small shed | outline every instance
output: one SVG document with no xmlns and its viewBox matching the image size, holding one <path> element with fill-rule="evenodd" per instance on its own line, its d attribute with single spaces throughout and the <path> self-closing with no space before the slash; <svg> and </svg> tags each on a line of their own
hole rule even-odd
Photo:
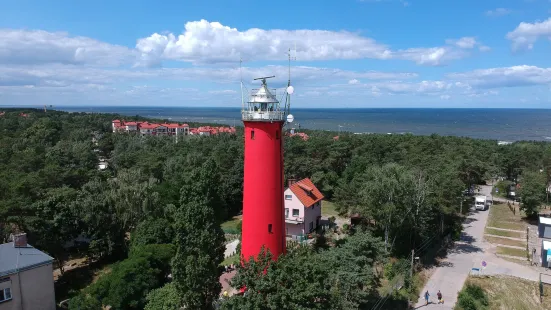
<svg viewBox="0 0 551 310">
<path fill-rule="evenodd" d="M 551 241 L 542 240 L 541 257 L 542 268 L 543 267 L 547 267 L 548 269 L 551 265 Z"/>
<path fill-rule="evenodd" d="M 542 238 L 551 239 L 551 218 L 547 217 L 540 216 L 539 218 L 538 233 L 539 238 Z"/>
</svg>

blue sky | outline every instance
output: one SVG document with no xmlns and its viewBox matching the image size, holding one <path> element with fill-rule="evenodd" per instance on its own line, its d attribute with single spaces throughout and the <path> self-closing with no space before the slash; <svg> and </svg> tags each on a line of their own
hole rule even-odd
<svg viewBox="0 0 551 310">
<path fill-rule="evenodd" d="M 444 1 L 417 0 L 263 1 L 166 1 L 156 4 L 152 1 L 31 1 L 19 0 L 0 3 L 0 105 L 51 105 L 240 106 L 239 59 L 244 59 L 242 74 L 247 88 L 255 87 L 252 78 L 264 75 L 277 75 L 271 86 L 281 92 L 287 80 L 286 51 L 296 46 L 296 61 L 292 62 L 293 103 L 294 107 L 414 107 L 547 108 L 551 106 L 551 0 L 519 0 L 497 1 L 448 0 Z"/>
</svg>

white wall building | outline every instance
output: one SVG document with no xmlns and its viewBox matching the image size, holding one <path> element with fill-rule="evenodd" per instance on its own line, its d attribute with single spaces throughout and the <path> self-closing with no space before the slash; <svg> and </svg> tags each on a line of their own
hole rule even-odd
<svg viewBox="0 0 551 310">
<path fill-rule="evenodd" d="M 56 310 L 52 261 L 53 263 L 53 258 L 42 252 L 27 244 L 25 234 L 22 234 L 14 236 L 14 242 L 4 244 L 0 244 L 0 310 Z"/>
<path fill-rule="evenodd" d="M 306 178 L 297 182 L 290 181 L 290 186 L 284 191 L 286 236 L 300 236 L 315 231 L 320 224 L 321 214 L 321 202 L 324 197 L 322 193 L 317 189 L 310 179 Z"/>
</svg>

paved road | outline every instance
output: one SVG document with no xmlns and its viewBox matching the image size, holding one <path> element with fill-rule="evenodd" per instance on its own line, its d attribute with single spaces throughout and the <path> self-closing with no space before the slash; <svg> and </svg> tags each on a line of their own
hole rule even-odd
<svg viewBox="0 0 551 310">
<path fill-rule="evenodd" d="M 476 211 L 471 208 L 471 212 L 468 216 L 463 225 L 463 230 L 460 241 L 455 243 L 454 247 L 450 252 L 445 260 L 440 263 L 422 291 L 422 294 L 428 290 L 431 296 L 430 300 L 434 302 L 426 306 L 427 309 L 453 309 L 457 300 L 457 294 L 461 290 L 466 279 L 473 268 L 480 268 L 483 274 L 502 274 L 520 277 L 530 280 L 537 280 L 539 275 L 537 271 L 528 267 L 513 263 L 499 258 L 493 254 L 486 252 L 492 246 L 483 240 L 484 231 L 488 217 L 489 211 Z M 440 289 L 446 304 L 436 304 L 436 294 Z M 483 186 L 480 191 L 480 194 L 490 196 L 491 186 Z M 416 305 L 416 308 L 425 308 L 425 302 L 421 295 Z M 482 270 L 482 261 L 486 262 L 487 266 Z"/>
<path fill-rule="evenodd" d="M 238 243 L 239 245 L 239 241 L 238 239 L 226 244 L 226 247 L 224 257 L 226 258 L 232 256 L 236 251 Z"/>
</svg>

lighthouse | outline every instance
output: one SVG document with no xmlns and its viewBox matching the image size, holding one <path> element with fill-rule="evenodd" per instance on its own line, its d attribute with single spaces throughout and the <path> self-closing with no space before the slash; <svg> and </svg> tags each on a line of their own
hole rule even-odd
<svg viewBox="0 0 551 310">
<path fill-rule="evenodd" d="M 276 91 L 268 89 L 267 80 L 275 76 L 254 79 L 261 82 L 260 88 L 252 90 L 247 103 L 243 103 L 242 114 L 242 120 L 244 124 L 244 178 L 243 201 L 242 236 L 241 254 L 243 259 L 248 260 L 252 257 L 256 258 L 263 247 L 271 253 L 275 260 L 280 255 L 285 253 L 286 247 L 285 232 L 284 211 L 283 148 L 283 135 L 282 130 L 286 121 L 292 121 L 292 116 L 287 113 L 289 109 L 290 95 L 294 90 L 289 84 L 286 91 L 286 103 L 282 108 L 276 97 Z"/>
</svg>

